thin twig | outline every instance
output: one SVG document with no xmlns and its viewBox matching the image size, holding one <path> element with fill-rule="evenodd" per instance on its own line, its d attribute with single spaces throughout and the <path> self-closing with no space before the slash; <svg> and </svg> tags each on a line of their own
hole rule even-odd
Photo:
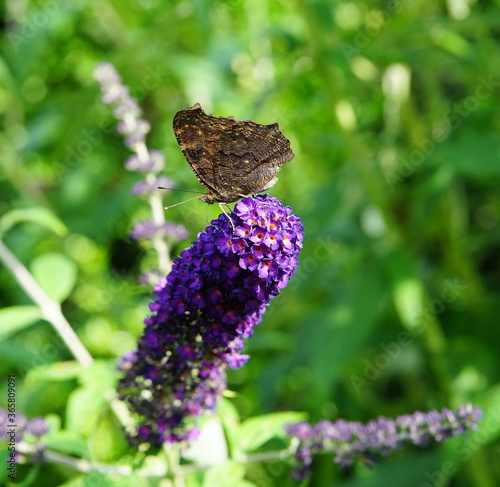
<svg viewBox="0 0 500 487">
<path fill-rule="evenodd" d="M 78 362 L 84 366 L 88 366 L 93 363 L 93 359 L 76 334 L 62 313 L 60 305 L 49 297 L 26 268 L 0 239 L 0 259 L 10 271 L 23 289 L 40 308 L 43 316 L 55 329 Z"/>
</svg>

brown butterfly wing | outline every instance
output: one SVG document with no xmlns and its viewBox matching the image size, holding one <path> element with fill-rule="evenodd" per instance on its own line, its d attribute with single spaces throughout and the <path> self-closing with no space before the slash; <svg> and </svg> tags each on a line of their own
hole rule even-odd
<svg viewBox="0 0 500 487">
<path fill-rule="evenodd" d="M 238 121 L 231 117 L 216 117 L 206 114 L 197 103 L 192 107 L 179 111 L 174 118 L 174 132 L 185 157 L 201 183 L 210 191 L 208 201 L 230 202 L 235 201 L 243 195 L 257 193 L 266 189 L 279 171 L 281 166 L 292 159 L 294 155 L 290 147 L 290 143 L 279 130 L 278 124 L 263 125 L 248 121 Z"/>
</svg>

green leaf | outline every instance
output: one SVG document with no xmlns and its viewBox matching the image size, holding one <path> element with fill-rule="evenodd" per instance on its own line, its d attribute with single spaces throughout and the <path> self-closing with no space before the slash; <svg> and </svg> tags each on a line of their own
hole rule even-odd
<svg viewBox="0 0 500 487">
<path fill-rule="evenodd" d="M 87 443 L 78 435 L 69 431 L 60 431 L 54 434 L 50 434 L 47 438 L 47 444 L 48 448 L 62 453 L 84 457 L 88 457 Z"/>
<path fill-rule="evenodd" d="M 236 443 L 237 438 L 240 425 L 240 420 L 238 411 L 232 402 L 224 396 L 217 407 L 217 414 L 223 426 L 229 447 L 232 450 Z"/>
<path fill-rule="evenodd" d="M 44 359 L 39 356 L 39 351 L 29 350 L 24 342 L 20 340 L 7 340 L 5 341 L 0 341 L 0 354 L 2 365 L 6 367 L 9 366 L 15 367 L 21 370 L 28 370 L 32 367 L 35 360 Z"/>
<path fill-rule="evenodd" d="M 70 294 L 76 281 L 77 271 L 75 263 L 67 257 L 61 254 L 53 253 L 48 253 L 35 258 L 32 262 L 30 267 L 33 275 L 40 285 L 50 297 L 60 303 Z"/>
<path fill-rule="evenodd" d="M 103 396 L 98 396 L 94 388 L 90 387 L 80 387 L 73 391 L 68 401 L 66 410 L 67 422 L 67 428 L 72 431 L 83 434 L 88 434 L 92 429 L 99 415 L 103 410 L 106 403 Z"/>
<path fill-rule="evenodd" d="M 0 321 L 1 325 L 0 330 L 0 340 L 4 340 L 10 336 L 42 319 L 42 314 L 40 308 L 34 305 L 25 305 L 21 306 L 14 306 L 6 308 L 0 310 Z"/>
<path fill-rule="evenodd" d="M 284 427 L 286 424 L 299 422 L 304 420 L 306 416 L 302 413 L 292 412 L 279 412 L 251 418 L 243 422 L 239 430 L 235 446 L 239 449 L 247 452 L 255 450 L 273 438 L 285 436 Z"/>
<path fill-rule="evenodd" d="M 116 386 L 117 377 L 122 376 L 117 370 L 115 360 L 95 360 L 91 366 L 81 368 L 80 380 L 82 384 L 96 389 L 97 390 L 105 391 L 112 389 Z"/>
<path fill-rule="evenodd" d="M 424 452 L 406 453 L 395 461 L 381 461 L 376 468 L 371 469 L 367 466 L 357 465 L 358 478 L 341 481 L 335 483 L 335 487 L 373 487 L 388 486 L 395 487 L 418 486 L 428 486 L 446 485 L 447 481 L 441 480 L 447 476 L 440 474 L 443 464 L 443 458 L 438 450 Z M 440 479 L 436 481 L 429 477 L 428 472 L 435 474 L 437 472 Z M 456 455 L 455 455 L 453 464 L 456 465 Z"/>
<path fill-rule="evenodd" d="M 61 362 L 57 363 L 53 363 L 36 367 L 29 371 L 26 376 L 26 383 L 36 383 L 40 381 L 48 381 L 53 382 L 71 380 L 77 378 L 82 370 L 82 366 L 76 362 Z"/>
<path fill-rule="evenodd" d="M 294 381 L 300 380 L 310 393 L 304 400 L 314 402 L 328 401 L 328 391 L 334 381 L 343 381 L 345 365 L 364 349 L 366 341 L 383 310 L 382 304 L 386 298 L 386 288 L 384 284 L 385 269 L 378 261 L 366 265 L 362 272 L 355 274 L 349 279 L 343 280 L 343 289 L 331 298 L 331 305 L 325 305 L 325 309 L 317 310 L 313 309 L 304 319 L 298 332 L 297 341 L 298 353 L 305 356 L 307 367 L 301 369 L 300 376 L 298 376 L 296 364 L 287 364 L 287 370 L 281 371 L 288 374 L 292 367 L 294 371 Z M 278 380 L 276 376 L 269 380 Z"/>
<path fill-rule="evenodd" d="M 93 426 L 87 441 L 90 457 L 97 461 L 107 463 L 114 463 L 120 452 L 125 453 L 130 447 L 126 439 L 121 426 L 113 412 L 110 410 L 105 414 L 101 415 Z"/>
<path fill-rule="evenodd" d="M 479 406 L 483 411 L 483 416 L 479 424 L 479 429 L 470 433 L 467 440 L 469 446 L 472 450 L 477 449 L 479 444 L 488 444 L 497 441 L 500 436 L 500 387 L 498 384 L 490 388 L 490 389 L 481 399 L 477 401 L 475 405 Z"/>
<path fill-rule="evenodd" d="M 32 222 L 40 225 L 52 231 L 58 235 L 63 236 L 67 234 L 67 228 L 51 211 L 45 208 L 31 208 L 27 209 L 17 209 L 9 211 L 0 218 L 0 237 L 17 224 L 25 222 Z"/>
<path fill-rule="evenodd" d="M 31 487 L 36 484 L 34 483 L 39 474 L 41 469 L 41 465 L 39 464 L 34 464 L 36 465 L 31 465 L 26 475 L 21 482 L 13 484 L 16 487 Z"/>
<path fill-rule="evenodd" d="M 239 486 L 245 474 L 246 470 L 245 466 L 229 462 L 212 467 L 206 471 L 204 478 L 203 487 L 234 487 Z"/>
<path fill-rule="evenodd" d="M 48 431 L 47 438 L 50 438 L 51 435 L 57 435 L 61 430 L 61 421 L 62 423 L 61 417 L 56 414 L 49 414 L 44 416 L 47 425 L 49 430 Z"/>
<path fill-rule="evenodd" d="M 397 312 L 401 321 L 407 329 L 413 330 L 418 323 L 417 318 L 422 315 L 423 308 L 422 307 L 424 292 L 421 283 L 418 278 L 414 265 L 409 255 L 404 251 L 397 249 L 388 256 L 387 265 L 392 281 L 392 295 Z"/>
<path fill-rule="evenodd" d="M 112 367 L 110 363 L 103 361 L 96 361 L 92 366 L 81 369 L 80 382 L 84 385 L 73 391 L 68 400 L 66 412 L 66 422 L 67 428 L 73 431 L 87 435 L 91 432 L 94 427 L 98 417 L 109 408 L 109 404 L 107 400 L 107 395 L 110 390 L 114 390 L 116 383 L 116 370 Z"/>
<path fill-rule="evenodd" d="M 87 479 L 87 475 L 81 474 L 76 476 L 75 476 L 68 480 L 62 483 L 57 485 L 57 487 L 86 487 L 85 482 L 86 477 Z"/>
<path fill-rule="evenodd" d="M 436 151 L 436 159 L 440 159 L 445 166 L 452 169 L 454 172 L 479 179 L 489 181 L 500 176 L 500 140 L 496 134 L 492 135 L 486 134 L 459 140 L 454 139 L 438 147 Z M 478 158 L 479 153 L 483 156 Z"/>
<path fill-rule="evenodd" d="M 10 455 L 10 453 L 6 448 L 2 448 L 1 450 L 0 448 L 0 462 L 3 466 L 7 465 L 11 465 L 6 463 Z M 6 468 L 2 468 L 0 471 L 0 482 L 4 482 L 10 472 L 8 471 L 8 467 Z"/>
</svg>

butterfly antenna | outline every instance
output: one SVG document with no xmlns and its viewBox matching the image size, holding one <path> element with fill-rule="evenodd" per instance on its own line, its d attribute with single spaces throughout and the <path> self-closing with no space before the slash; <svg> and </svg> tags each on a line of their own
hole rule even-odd
<svg viewBox="0 0 500 487">
<path fill-rule="evenodd" d="M 167 210 L 185 203 L 191 201 L 195 199 L 200 199 L 201 197 L 202 196 L 198 196 L 191 198 L 175 204 L 173 205 L 168 206 L 163 209 Z"/>
<path fill-rule="evenodd" d="M 173 191 L 187 192 L 199 194 L 205 194 L 202 192 L 189 190 L 185 190 L 176 188 L 172 188 L 162 187 L 158 186 L 157 188 L 159 189 L 163 189 Z"/>
</svg>

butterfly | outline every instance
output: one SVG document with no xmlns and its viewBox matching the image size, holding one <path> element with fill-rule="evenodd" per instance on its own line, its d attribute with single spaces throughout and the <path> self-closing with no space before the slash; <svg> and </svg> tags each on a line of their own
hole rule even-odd
<svg viewBox="0 0 500 487">
<path fill-rule="evenodd" d="M 292 160 L 294 154 L 290 147 L 290 141 L 280 132 L 278 123 L 262 125 L 249 120 L 238 121 L 231 117 L 217 117 L 205 113 L 198 103 L 176 113 L 173 122 L 174 134 L 185 157 L 198 179 L 209 192 L 198 199 L 208 203 L 232 203 L 246 196 L 266 191 L 278 181 L 276 176 L 282 165 Z"/>
</svg>

